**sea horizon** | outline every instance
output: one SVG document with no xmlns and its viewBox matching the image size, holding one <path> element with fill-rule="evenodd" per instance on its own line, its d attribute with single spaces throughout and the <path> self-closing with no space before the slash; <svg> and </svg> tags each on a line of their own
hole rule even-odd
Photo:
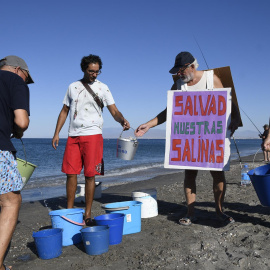
<svg viewBox="0 0 270 270">
<path fill-rule="evenodd" d="M 166 139 L 166 129 L 156 128 L 152 129 L 141 137 L 136 137 L 140 140 L 147 139 Z M 242 128 L 239 128 L 234 134 L 234 138 L 237 139 L 259 139 L 259 132 L 254 130 L 242 130 Z M 103 128 L 103 132 L 102 134 L 104 139 L 118 139 L 122 131 L 121 128 L 117 128 L 111 127 L 113 128 Z M 31 136 L 26 132 L 25 137 L 22 138 L 33 139 L 52 139 L 53 135 L 50 134 L 54 134 L 52 133 L 49 134 L 51 135 L 36 137 L 37 136 Z M 122 133 L 122 136 L 130 136 L 135 137 L 134 132 L 135 131 L 131 129 Z M 66 133 L 62 132 L 60 134 L 60 139 L 66 139 L 68 136 L 67 131 Z"/>
</svg>

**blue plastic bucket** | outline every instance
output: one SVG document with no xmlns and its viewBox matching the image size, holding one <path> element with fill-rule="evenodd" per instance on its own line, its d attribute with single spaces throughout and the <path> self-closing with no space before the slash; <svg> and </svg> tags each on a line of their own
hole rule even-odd
<svg viewBox="0 0 270 270">
<path fill-rule="evenodd" d="M 114 245 L 118 244 L 122 242 L 123 229 L 124 221 L 125 214 L 118 213 L 114 213 L 112 214 L 108 214 L 102 215 L 95 217 L 96 224 L 99 225 L 108 225 L 109 227 L 109 243 L 110 245 Z"/>
<path fill-rule="evenodd" d="M 85 248 L 86 253 L 89 255 L 99 255 L 104 253 L 108 251 L 109 249 L 109 227 L 107 226 L 92 226 L 94 227 L 89 227 L 81 229 L 82 240 Z"/>
<path fill-rule="evenodd" d="M 84 209 L 76 208 L 72 208 L 74 209 L 65 209 L 52 211 L 48 214 L 51 216 L 52 227 L 55 228 L 61 228 L 63 229 L 62 238 L 62 245 L 65 246 L 76 244 L 81 242 L 82 241 L 81 234 L 80 230 L 81 230 L 84 224 L 83 221 L 83 217 Z"/>
<path fill-rule="evenodd" d="M 263 206 L 270 206 L 270 166 L 268 163 L 267 165 L 261 166 L 249 171 L 248 174 L 249 175 L 254 188 L 260 201 Z"/>
<path fill-rule="evenodd" d="M 129 234 L 136 233 L 141 231 L 141 206 L 142 202 L 134 201 L 125 201 L 123 202 L 110 203 L 108 204 L 102 205 L 102 208 L 105 209 L 106 213 L 120 213 L 125 214 L 123 230 L 123 235 Z"/>
<path fill-rule="evenodd" d="M 33 236 L 36 247 L 38 254 L 38 256 L 42 259 L 50 259 L 55 258 L 61 255 L 62 251 L 62 229 L 50 229 L 42 230 L 37 232 L 33 232 Z"/>
</svg>

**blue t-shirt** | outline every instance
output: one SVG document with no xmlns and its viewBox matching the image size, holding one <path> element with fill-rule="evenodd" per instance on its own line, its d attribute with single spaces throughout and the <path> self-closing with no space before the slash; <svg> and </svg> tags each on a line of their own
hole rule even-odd
<svg viewBox="0 0 270 270">
<path fill-rule="evenodd" d="M 0 150 L 4 151 L 8 151 L 17 152 L 13 145 L 10 138 L 11 137 L 14 120 L 14 110 L 19 109 L 23 109 L 27 111 L 30 116 L 29 107 L 29 89 L 27 85 L 20 76 L 14 73 L 8 71 L 0 70 Z"/>
</svg>

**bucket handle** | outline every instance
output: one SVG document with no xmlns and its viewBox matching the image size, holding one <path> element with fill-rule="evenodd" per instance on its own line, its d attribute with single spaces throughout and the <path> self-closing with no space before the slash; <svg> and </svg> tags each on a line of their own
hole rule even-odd
<svg viewBox="0 0 270 270">
<path fill-rule="evenodd" d="M 27 164 L 27 159 L 25 147 L 23 142 L 21 138 L 20 139 L 20 140 L 22 144 L 25 158 L 25 162 L 24 166 L 28 165 Z"/>
<path fill-rule="evenodd" d="M 253 175 L 255 175 L 255 165 L 254 164 L 257 153 L 262 149 L 260 147 L 257 152 L 255 154 L 253 160 L 253 165 L 252 166 L 254 169 Z"/>
<path fill-rule="evenodd" d="M 82 222 L 84 223 L 79 223 L 67 218 L 68 217 L 62 216 L 61 215 L 62 218 L 71 223 L 79 226 L 84 226 L 85 225 L 85 221 Z"/>
<path fill-rule="evenodd" d="M 119 137 L 121 138 L 122 134 L 124 131 L 123 129 L 122 132 L 121 132 Z M 132 128 L 132 127 L 129 128 L 133 129 L 135 133 L 135 129 Z M 137 140 L 137 137 L 135 136 Z M 134 135 L 135 135 L 135 134 Z"/>
<path fill-rule="evenodd" d="M 101 204 L 101 208 L 106 210 L 115 211 L 128 210 L 129 208 L 129 206 L 120 207 L 114 208 L 106 208 L 106 206 L 104 203 L 102 206 Z"/>
</svg>

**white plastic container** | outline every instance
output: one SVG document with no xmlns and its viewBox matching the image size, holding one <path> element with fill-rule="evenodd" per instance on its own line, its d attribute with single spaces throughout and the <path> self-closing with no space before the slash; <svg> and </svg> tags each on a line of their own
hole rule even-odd
<svg viewBox="0 0 270 270">
<path fill-rule="evenodd" d="M 121 136 L 123 132 L 124 131 L 122 131 L 117 141 L 117 150 L 116 157 L 125 160 L 132 160 L 134 157 L 138 147 L 138 142 L 136 137 L 122 138 Z"/>
<path fill-rule="evenodd" d="M 145 189 L 141 190 L 133 191 L 132 194 L 133 200 L 136 201 L 142 202 L 141 209 L 141 218 L 147 218 L 154 217 L 158 215 L 157 193 L 156 189 Z"/>
<path fill-rule="evenodd" d="M 85 184 L 78 184 L 75 196 L 75 202 L 80 203 L 85 203 Z M 95 182 L 95 188 L 94 199 L 98 199 L 102 197 L 102 182 Z"/>
</svg>

